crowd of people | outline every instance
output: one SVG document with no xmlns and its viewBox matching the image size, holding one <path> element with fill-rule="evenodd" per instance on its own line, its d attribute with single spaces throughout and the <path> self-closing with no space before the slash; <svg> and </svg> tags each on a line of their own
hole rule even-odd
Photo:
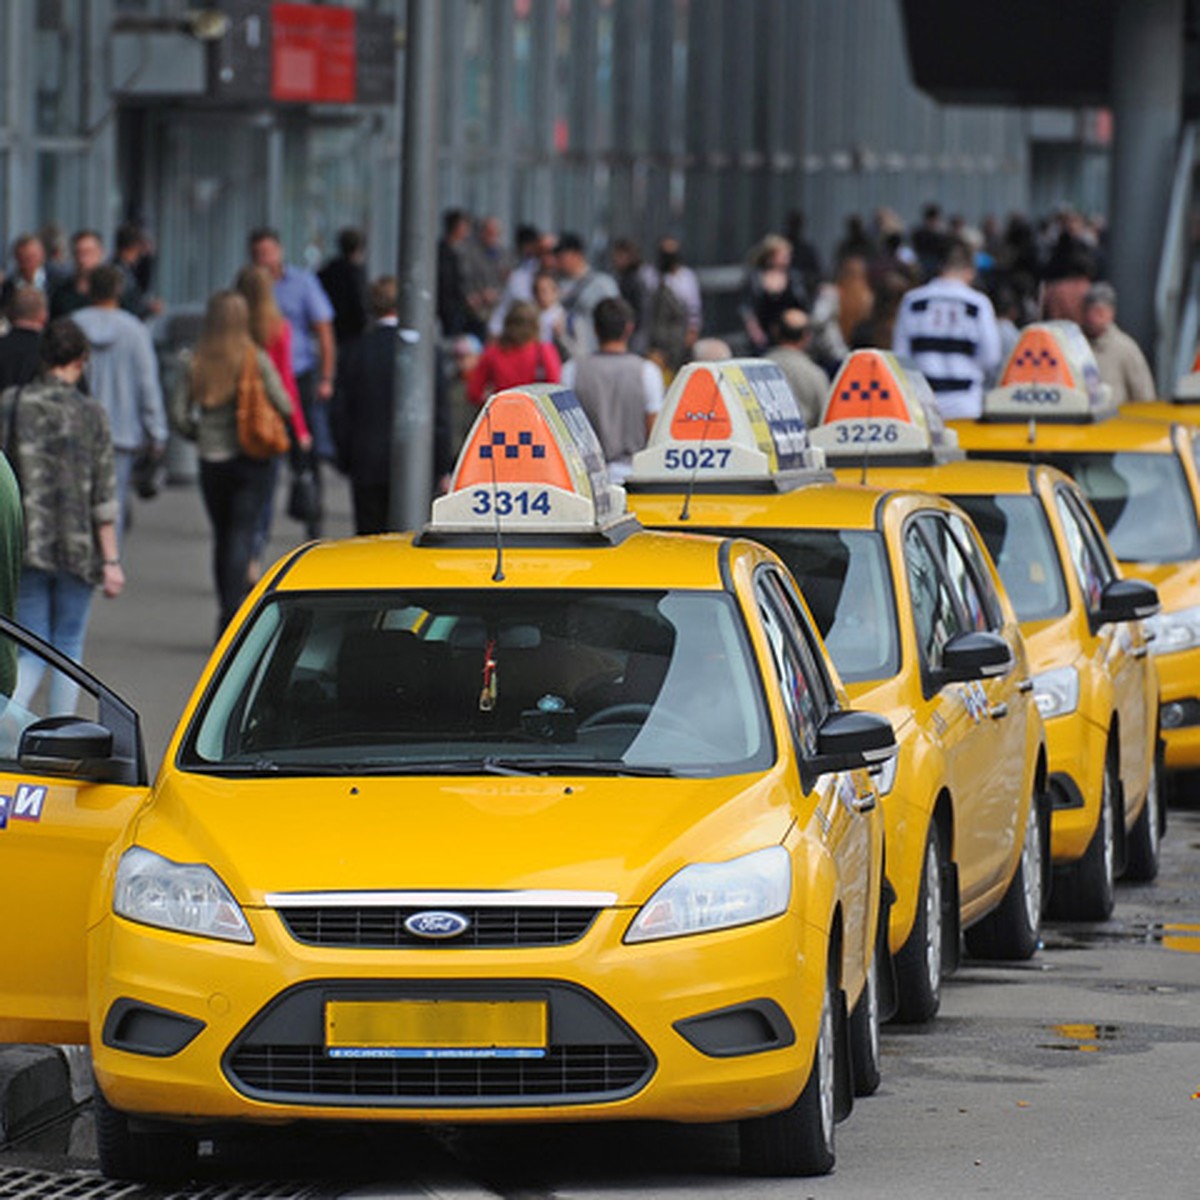
<svg viewBox="0 0 1200 1200">
<path fill-rule="evenodd" d="M 211 297 L 183 386 L 164 399 L 147 320 L 163 310 L 152 292 L 153 243 L 139 225 L 119 228 L 111 256 L 97 230 L 78 230 L 69 241 L 54 227 L 16 237 L 0 294 L 0 439 L 22 490 L 26 534 L 17 618 L 78 659 L 94 587 L 114 597 L 124 585 L 119 556 L 133 490 L 150 490 L 171 427 L 196 442 L 203 502 L 213 531 L 213 574 L 221 631 L 260 572 L 283 460 L 309 485 L 290 509 L 312 538 L 322 534 L 321 464 L 333 464 L 349 478 L 357 533 L 388 529 L 394 366 L 399 327 L 397 279 L 366 277 L 366 236 L 354 227 L 340 231 L 336 254 L 317 272 L 289 263 L 279 234 L 265 227 L 249 233 L 245 263 L 228 288 Z M 522 384 L 563 382 L 574 390 L 597 432 L 614 478 L 623 479 L 648 436 L 672 376 L 689 360 L 763 354 L 780 364 L 808 420 L 818 422 L 830 378 L 850 350 L 871 345 L 904 353 L 926 374 L 945 417 L 974 416 L 1025 322 L 1067 318 L 1079 323 L 1118 402 L 1153 398 L 1154 382 L 1141 350 L 1116 324 L 1117 294 L 1106 280 L 1104 226 L 1065 208 L 1036 223 L 1018 216 L 971 225 L 930 203 L 910 229 L 889 209 L 850 218 L 826 268 L 797 211 L 748 251 L 737 329 L 709 329 L 699 280 L 676 237 L 662 236 L 648 259 L 630 238 L 615 238 L 601 257 L 579 233 L 518 225 L 510 247 L 500 220 L 454 208 L 444 213 L 437 262 L 436 312 L 439 331 L 435 475 L 443 486 L 473 416 L 493 392 Z M 286 453 L 249 453 L 241 421 L 252 400 L 278 414 L 286 433 Z"/>
</svg>

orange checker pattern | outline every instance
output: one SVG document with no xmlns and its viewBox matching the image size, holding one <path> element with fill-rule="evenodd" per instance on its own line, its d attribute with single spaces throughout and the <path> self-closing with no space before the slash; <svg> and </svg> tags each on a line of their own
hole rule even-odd
<svg viewBox="0 0 1200 1200">
<path fill-rule="evenodd" d="M 823 422 L 829 424 L 837 421 L 888 418 L 911 424 L 913 419 L 904 396 L 903 390 L 888 361 L 878 352 L 858 351 L 848 361 L 834 382 Z"/>
<path fill-rule="evenodd" d="M 505 393 L 493 398 L 476 423 L 471 437 L 461 457 L 452 490 L 493 483 L 534 483 L 553 486 L 568 492 L 575 490 L 568 467 L 551 429 L 537 405 L 526 395 Z"/>
<path fill-rule="evenodd" d="M 1049 384 L 1079 390 L 1079 386 L 1059 345 L 1050 332 L 1042 329 L 1029 329 L 1022 334 L 1010 357 L 1001 382 L 1001 386 L 1024 383 Z"/>
</svg>

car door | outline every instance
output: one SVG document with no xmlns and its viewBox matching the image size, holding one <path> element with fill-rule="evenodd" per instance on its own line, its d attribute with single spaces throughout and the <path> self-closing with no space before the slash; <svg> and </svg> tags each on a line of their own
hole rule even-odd
<svg viewBox="0 0 1200 1200">
<path fill-rule="evenodd" d="M 1106 670 L 1113 684 L 1115 708 L 1119 718 L 1119 747 L 1121 779 L 1130 801 L 1142 795 L 1148 783 L 1155 714 L 1147 705 L 1147 675 L 1152 669 L 1140 621 L 1096 626 L 1094 619 L 1104 587 L 1119 576 L 1106 544 L 1079 497 L 1064 485 L 1055 488 L 1055 505 L 1062 524 L 1072 566 L 1078 578 Z"/>
<path fill-rule="evenodd" d="M 814 632 L 786 579 L 774 568 L 761 568 L 754 579 L 760 616 L 772 651 L 772 659 L 796 749 L 801 762 L 816 755 L 818 731 L 822 721 L 837 707 L 836 693 Z M 830 852 L 836 864 L 843 903 L 844 954 L 847 962 L 866 963 L 869 950 L 870 933 L 869 908 L 874 889 L 871 830 L 866 813 L 874 804 L 873 793 L 856 772 L 822 774 L 811 781 Z"/>
<path fill-rule="evenodd" d="M 0 617 L 0 913 L 0 1041 L 43 1042 L 87 1042 L 85 937 L 103 858 L 148 792 L 139 720 L 133 710 L 79 666 L 10 621 Z M 64 694 L 79 689 L 73 704 Z M 49 697 L 54 696 L 58 711 L 49 709 Z"/>
<path fill-rule="evenodd" d="M 959 868 L 962 899 L 966 902 L 995 885 L 1012 859 L 1012 848 L 1021 835 L 1020 802 L 1025 775 L 1025 723 L 1021 718 L 1024 708 L 1012 670 L 1003 675 L 947 685 L 958 694 L 970 720 L 952 749 L 948 747 L 949 768 L 957 783 L 956 806 L 962 816 L 956 826 L 956 839 L 961 851 Z M 914 522 L 926 540 L 949 595 L 948 606 L 955 614 L 955 632 L 988 631 L 1010 639 L 1013 631 L 1005 631 L 1003 611 L 989 577 L 973 561 L 980 554 L 963 519 L 945 512 L 928 512 Z"/>
</svg>

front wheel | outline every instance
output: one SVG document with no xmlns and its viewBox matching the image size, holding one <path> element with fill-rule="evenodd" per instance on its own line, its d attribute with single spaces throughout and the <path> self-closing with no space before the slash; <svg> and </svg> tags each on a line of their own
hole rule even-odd
<svg viewBox="0 0 1200 1200">
<path fill-rule="evenodd" d="M 1036 795 L 1031 799 L 1024 835 L 1024 841 L 1017 869 L 999 906 L 966 932 L 965 937 L 968 950 L 975 957 L 994 960 L 1025 960 L 1033 955 L 1039 944 L 1043 890 L 1044 849 L 1041 820 Z"/>
<path fill-rule="evenodd" d="M 928 832 L 914 923 L 908 938 L 895 959 L 898 993 L 895 1020 L 901 1023 L 923 1023 L 933 1018 L 940 1006 L 940 989 L 943 976 L 943 880 L 940 835 L 936 824 L 931 821 Z"/>
<path fill-rule="evenodd" d="M 100 1170 L 107 1178 L 134 1182 L 163 1183 L 186 1179 L 190 1174 L 196 1156 L 196 1140 L 184 1130 L 167 1127 L 135 1127 L 128 1115 L 112 1107 L 104 1097 L 99 1085 L 95 1083 L 92 1102 Z"/>
<path fill-rule="evenodd" d="M 741 1164 L 746 1172 L 763 1176 L 808 1176 L 828 1174 L 835 1164 L 835 1096 L 836 1050 L 832 973 L 827 969 L 817 1043 L 809 1076 L 799 1097 L 788 1109 L 771 1115 L 741 1120 L 739 1128 Z"/>
<path fill-rule="evenodd" d="M 1124 878 L 1136 882 L 1149 882 L 1156 878 L 1159 868 L 1161 820 L 1160 808 L 1161 802 L 1158 785 L 1158 772 L 1156 766 L 1151 773 L 1145 803 L 1128 836 L 1126 863 Z"/>
</svg>

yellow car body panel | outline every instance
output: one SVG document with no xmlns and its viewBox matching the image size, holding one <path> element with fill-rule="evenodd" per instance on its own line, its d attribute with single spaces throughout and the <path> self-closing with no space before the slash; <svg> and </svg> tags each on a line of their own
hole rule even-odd
<svg viewBox="0 0 1200 1200">
<path fill-rule="evenodd" d="M 1154 419 L 1154 413 L 1142 410 L 1179 409 L 1178 405 L 1147 403 L 1124 407 L 1120 416 L 1091 423 L 1057 423 L 951 422 L 967 455 L 1008 455 L 1014 460 L 1028 462 L 1059 454 L 1135 452 L 1173 457 L 1183 470 L 1200 542 L 1200 476 L 1197 469 L 1197 448 L 1200 426 Z M 1181 727 L 1162 721 L 1165 766 L 1170 770 L 1200 769 L 1200 644 L 1172 653 L 1155 652 L 1159 678 L 1161 710 L 1182 708 L 1192 714 Z M 1195 608 L 1200 602 L 1200 555 L 1166 562 L 1121 555 L 1118 560 L 1126 575 L 1146 579 L 1158 588 L 1164 617 Z"/>
<path fill-rule="evenodd" d="M 987 915 L 1000 902 L 1018 865 L 1043 742 L 1041 722 L 1030 696 L 1017 688 L 1028 672 L 1022 640 L 1011 608 L 1006 611 L 1004 634 L 1014 651 L 1015 666 L 1004 677 L 983 681 L 988 707 L 1008 704 L 1010 717 L 987 724 L 1006 735 L 981 739 L 993 731 L 983 726 L 966 701 L 967 685 L 950 684 L 930 696 L 924 692 L 913 622 L 902 615 L 912 610 L 900 536 L 910 515 L 927 510 L 959 511 L 936 496 L 886 494 L 876 488 L 816 483 L 787 492 L 737 495 L 696 491 L 688 501 L 689 520 L 680 522 L 683 496 L 646 491 L 630 493 L 630 504 L 647 527 L 725 531 L 755 538 L 777 528 L 881 531 L 886 545 L 900 638 L 900 669 L 892 678 L 845 683 L 854 703 L 891 718 L 899 746 L 892 789 L 882 800 L 886 818 L 888 876 L 897 895 L 890 914 L 889 947 L 896 954 L 913 930 L 929 825 L 939 800 L 948 794 L 955 810 L 950 853 L 958 867 L 961 923 L 965 927 Z"/>
<path fill-rule="evenodd" d="M 1159 691 L 1158 679 L 1139 622 L 1091 627 L 1080 581 L 1072 566 L 1062 519 L 1055 506 L 1054 488 L 1064 485 L 1082 500 L 1081 490 L 1053 467 L 981 460 L 953 461 L 914 467 L 887 467 L 884 460 L 867 471 L 872 485 L 920 489 L 951 496 L 1027 495 L 1036 497 L 1050 529 L 1061 573 L 1068 611 L 1053 618 L 1022 622 L 1032 675 L 1059 668 L 1075 668 L 1080 678 L 1078 707 L 1072 713 L 1048 717 L 1044 722 L 1051 777 L 1072 800 L 1077 793 L 1083 804 L 1053 807 L 1051 821 L 1051 854 L 1056 867 L 1076 861 L 1085 853 L 1099 821 L 1107 742 L 1110 730 L 1118 729 L 1119 774 L 1124 791 L 1124 824 L 1131 830 L 1143 809 L 1152 777 L 1156 747 L 1155 730 Z M 1137 572 L 1154 584 L 1157 576 L 1178 577 L 1178 572 L 1166 567 L 1147 572 L 1143 563 Z M 861 469 L 841 468 L 839 478 L 861 477 Z"/>
<path fill-rule="evenodd" d="M 875 951 L 882 892 L 883 821 L 866 771 L 824 773 L 806 784 L 755 599 L 755 572 L 783 565 L 751 543 L 634 532 L 610 545 L 563 538 L 552 548 L 505 545 L 502 582 L 493 582 L 496 547 L 443 544 L 417 547 L 408 535 L 304 547 L 267 573 L 232 623 L 197 684 L 152 790 L 58 786 L 39 828 L 56 856 L 36 855 L 5 834 L 5 870 L 44 871 L 74 895 L 71 912 L 30 915 L 19 938 L 25 956 L 6 967 L 40 964 L 47 950 L 87 967 L 38 986 L 67 997 L 46 1021 L 43 995 L 6 993 L 0 1033 L 25 1040 L 91 1040 L 97 1077 L 109 1102 L 123 1111 L 183 1119 L 487 1121 L 646 1117 L 706 1122 L 777 1111 L 794 1102 L 813 1060 L 831 945 L 838 938 L 837 981 L 851 1007 L 862 994 Z M 769 768 L 740 776 L 643 778 L 579 774 L 323 774 L 229 778 L 183 766 L 187 734 L 224 662 L 260 608 L 285 595 L 390 591 L 482 591 L 668 589 L 733 593 L 754 658 L 774 751 Z M 646 1076 L 626 1095 L 497 1103 L 415 1099 L 346 1103 L 307 1094 L 292 1100 L 235 1084 L 231 1055 L 252 1022 L 274 1020 L 285 1000 L 326 994 L 392 995 L 399 981 L 453 997 L 484 991 L 583 995 L 646 1051 Z M 401 889 L 420 891 L 568 891 L 610 895 L 579 940 L 549 947 L 386 949 L 308 944 L 291 935 L 272 896 L 282 893 L 339 893 Z M 787 911 L 754 924 L 634 944 L 623 941 L 641 905 L 681 868 L 781 845 L 788 851 L 792 883 Z M 134 845 L 182 864 L 206 864 L 224 881 L 254 935 L 250 945 L 131 922 L 113 911 L 113 881 L 120 855 Z M 762 1052 L 724 1057 L 703 1053 L 675 1027 L 679 1021 L 748 1002 L 775 1004 L 792 1035 Z M 121 1003 L 130 1000 L 195 1024 L 195 1035 L 175 1054 L 138 1053 L 116 1035 Z M 87 861 L 70 845 L 90 842 Z M 830 671 L 839 706 L 846 695 Z"/>
</svg>

